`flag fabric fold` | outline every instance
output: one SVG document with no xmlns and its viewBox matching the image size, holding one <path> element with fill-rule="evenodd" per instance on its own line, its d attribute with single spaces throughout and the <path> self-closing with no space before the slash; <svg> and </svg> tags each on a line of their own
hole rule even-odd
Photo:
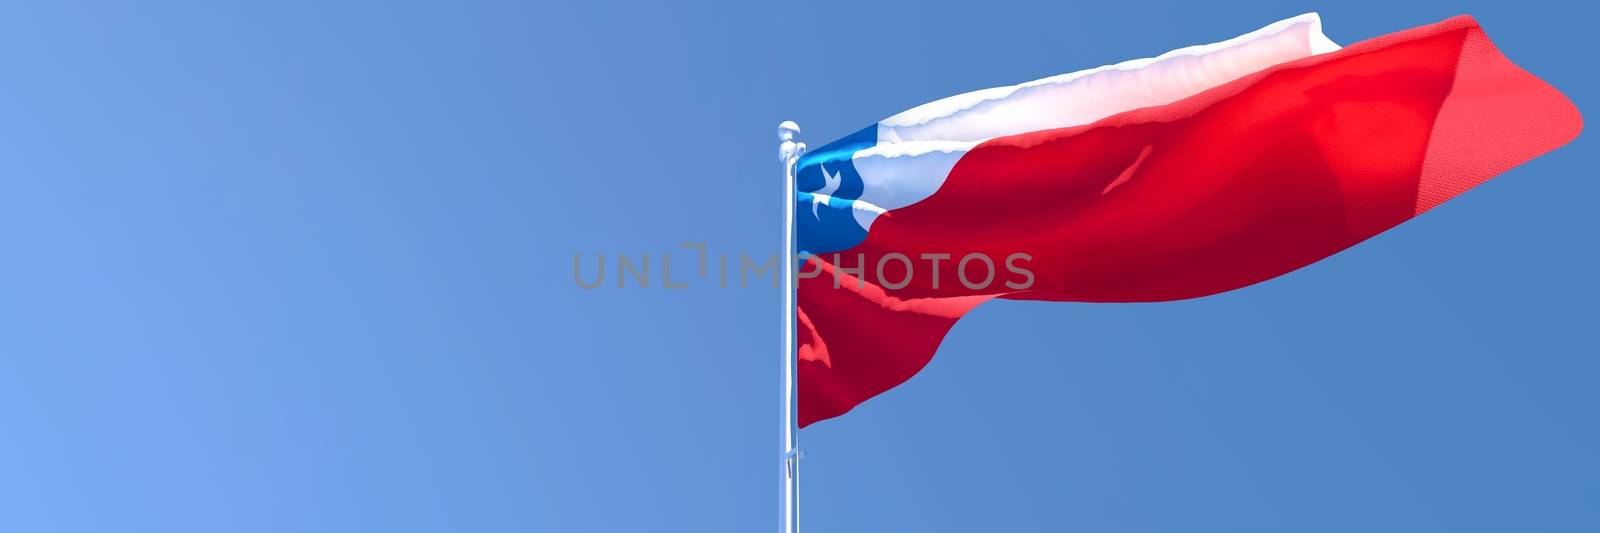
<svg viewBox="0 0 1600 533">
<path fill-rule="evenodd" d="M 1352 246 L 1576 137 L 1583 125 L 1578 111 L 1560 92 L 1505 59 L 1472 18 L 1458 17 L 1339 48 L 1322 35 L 1320 19 L 1310 13 L 1231 40 L 1016 86 L 959 95 L 896 115 L 809 154 L 800 161 L 797 186 L 798 246 L 807 256 L 798 285 L 798 406 L 800 427 L 841 414 L 910 378 L 928 363 L 947 331 L 963 314 L 991 299 L 1097 302 L 1147 302 L 1193 298 L 1236 289 L 1290 272 Z"/>
</svg>

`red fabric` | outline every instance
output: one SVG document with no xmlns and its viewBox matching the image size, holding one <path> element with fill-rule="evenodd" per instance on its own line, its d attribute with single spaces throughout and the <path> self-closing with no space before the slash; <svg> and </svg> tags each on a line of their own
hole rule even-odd
<svg viewBox="0 0 1600 533">
<path fill-rule="evenodd" d="M 1268 69 L 1173 104 L 1127 112 L 1090 125 L 997 138 L 980 145 L 961 159 L 936 195 L 877 219 L 864 243 L 837 256 L 845 270 L 865 266 L 867 281 L 877 281 L 875 267 L 885 254 L 900 253 L 914 259 L 912 283 L 894 290 L 846 278 L 834 289 L 833 254 L 811 259 L 806 270 L 822 268 L 820 275 L 800 280 L 799 414 L 801 427 L 843 414 L 865 400 L 905 381 L 927 364 L 946 332 L 966 311 L 991 298 L 1095 302 L 1167 301 L 1215 294 L 1270 279 L 1329 256 L 1400 223 L 1508 169 L 1570 141 L 1581 129 L 1581 116 L 1565 96 L 1504 58 L 1470 17 L 1458 17 Z M 971 290 L 957 277 L 955 261 L 972 252 L 987 254 L 996 264 L 995 283 Z M 1000 282 L 1021 280 L 1001 263 L 1016 251 L 1033 256 L 1024 266 L 1036 276 L 1031 289 L 1016 292 Z M 922 253 L 951 253 L 934 277 Z M 905 276 L 901 263 L 889 260 L 885 279 L 894 283 Z M 969 280 L 983 279 L 983 265 L 972 264 Z"/>
</svg>

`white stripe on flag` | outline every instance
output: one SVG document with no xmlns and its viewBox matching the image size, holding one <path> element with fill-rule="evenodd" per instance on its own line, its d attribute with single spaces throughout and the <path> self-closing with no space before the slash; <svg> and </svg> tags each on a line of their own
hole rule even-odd
<svg viewBox="0 0 1600 533">
<path fill-rule="evenodd" d="M 1187 47 L 1156 56 L 1074 72 L 1012 86 L 980 90 L 934 101 L 893 116 L 878 123 L 878 145 L 854 153 L 852 161 L 863 182 L 860 201 L 887 211 L 913 204 L 935 193 L 958 160 L 976 144 L 994 137 L 1087 124 L 1125 111 L 1168 104 L 1274 65 L 1340 49 L 1323 34 L 1319 14 L 1310 13 L 1283 20 L 1244 35 L 1217 43 Z M 861 228 L 868 229 L 879 213 L 874 210 L 858 210 L 854 213 Z"/>
</svg>

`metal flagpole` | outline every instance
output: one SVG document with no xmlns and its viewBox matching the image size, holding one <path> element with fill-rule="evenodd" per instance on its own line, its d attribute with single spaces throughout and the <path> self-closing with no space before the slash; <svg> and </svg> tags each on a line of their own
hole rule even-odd
<svg viewBox="0 0 1600 533">
<path fill-rule="evenodd" d="M 781 461 L 782 533 L 799 533 L 799 461 L 798 432 L 795 423 L 795 328 L 796 324 L 795 309 L 795 218 L 797 162 L 806 149 L 805 144 L 798 141 L 799 126 L 791 121 L 784 121 L 779 125 L 780 155 L 785 167 L 784 206 L 784 240 L 782 256 L 783 324 L 781 410 L 782 430 Z"/>
</svg>

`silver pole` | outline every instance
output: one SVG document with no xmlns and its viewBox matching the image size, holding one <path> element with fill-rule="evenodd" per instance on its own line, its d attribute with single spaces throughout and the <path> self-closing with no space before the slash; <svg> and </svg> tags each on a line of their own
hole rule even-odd
<svg viewBox="0 0 1600 533">
<path fill-rule="evenodd" d="M 784 207 L 784 240 L 782 257 L 783 323 L 782 368 L 782 437 L 781 454 L 782 533 L 799 533 L 799 461 L 798 434 L 795 422 L 795 329 L 796 325 L 795 310 L 795 219 L 797 162 L 806 149 L 805 144 L 796 140 L 800 131 L 798 125 L 790 120 L 779 124 L 780 156 L 785 166 Z"/>
</svg>

